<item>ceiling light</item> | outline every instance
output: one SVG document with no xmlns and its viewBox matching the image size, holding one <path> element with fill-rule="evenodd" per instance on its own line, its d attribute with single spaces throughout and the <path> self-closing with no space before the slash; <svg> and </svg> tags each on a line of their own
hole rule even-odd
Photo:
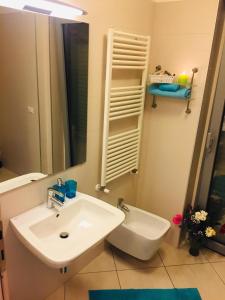
<svg viewBox="0 0 225 300">
<path fill-rule="evenodd" d="M 0 0 L 0 6 L 2 6 L 20 10 L 24 10 L 26 11 L 39 13 L 55 17 L 74 20 L 77 16 L 81 16 L 87 13 L 83 10 L 73 6 L 68 5 L 56 0 L 54 2 L 50 0 Z"/>
</svg>

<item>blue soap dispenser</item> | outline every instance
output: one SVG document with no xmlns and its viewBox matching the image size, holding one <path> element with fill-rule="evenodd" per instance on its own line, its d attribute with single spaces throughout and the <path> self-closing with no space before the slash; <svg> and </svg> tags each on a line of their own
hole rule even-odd
<svg viewBox="0 0 225 300">
<path fill-rule="evenodd" d="M 62 202 L 66 201 L 65 200 L 66 188 L 64 183 L 63 182 L 62 178 L 58 178 L 57 180 L 57 184 L 52 187 L 59 192 L 60 192 L 65 196 L 63 197 L 62 197 L 58 195 L 56 195 L 56 198 Z"/>
</svg>

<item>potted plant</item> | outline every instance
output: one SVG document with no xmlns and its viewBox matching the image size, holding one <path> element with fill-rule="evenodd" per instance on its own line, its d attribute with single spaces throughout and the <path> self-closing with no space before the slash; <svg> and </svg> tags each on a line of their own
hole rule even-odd
<svg viewBox="0 0 225 300">
<path fill-rule="evenodd" d="M 178 214 L 173 217 L 173 223 L 180 226 L 181 228 L 186 230 L 188 233 L 188 238 L 190 242 L 190 246 L 189 253 L 193 256 L 198 256 L 200 248 L 204 245 L 208 238 L 211 238 L 216 235 L 216 230 L 212 227 L 209 216 L 207 212 L 203 210 L 196 210 L 191 207 L 189 207 L 184 215 Z"/>
</svg>

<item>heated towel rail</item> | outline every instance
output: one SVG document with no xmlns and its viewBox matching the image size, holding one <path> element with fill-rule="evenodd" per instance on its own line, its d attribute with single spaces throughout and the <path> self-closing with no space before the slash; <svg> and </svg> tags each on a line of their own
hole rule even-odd
<svg viewBox="0 0 225 300">
<path fill-rule="evenodd" d="M 97 186 L 99 190 L 104 190 L 107 183 L 129 172 L 136 172 L 138 168 L 141 132 L 142 128 L 145 93 L 149 58 L 150 37 L 127 33 L 110 29 L 108 33 L 107 58 L 106 70 L 105 93 L 104 124 L 102 154 L 102 160 L 101 183 Z M 119 70 L 138 70 L 138 85 L 127 85 L 112 87 L 114 69 L 118 75 Z M 118 134 L 111 134 L 109 129 L 111 122 L 133 117 L 136 117 L 135 129 L 129 130 L 125 130 Z M 126 82 L 126 73 L 122 72 L 120 76 Z"/>
</svg>

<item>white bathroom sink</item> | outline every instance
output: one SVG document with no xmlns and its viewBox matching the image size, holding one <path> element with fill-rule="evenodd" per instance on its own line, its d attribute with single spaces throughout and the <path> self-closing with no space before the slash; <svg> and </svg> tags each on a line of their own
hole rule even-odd
<svg viewBox="0 0 225 300">
<path fill-rule="evenodd" d="M 101 241 L 111 232 L 124 221 L 125 215 L 118 209 L 100 200 L 85 194 L 77 193 L 77 197 L 73 200 L 66 201 L 64 208 L 59 212 L 54 209 L 47 208 L 45 203 L 26 212 L 11 219 L 10 221 L 15 233 L 21 242 L 35 255 L 50 267 L 57 268 L 61 268 L 67 266 L 80 255 Z M 64 238 L 60 237 L 61 233 Z"/>
</svg>

